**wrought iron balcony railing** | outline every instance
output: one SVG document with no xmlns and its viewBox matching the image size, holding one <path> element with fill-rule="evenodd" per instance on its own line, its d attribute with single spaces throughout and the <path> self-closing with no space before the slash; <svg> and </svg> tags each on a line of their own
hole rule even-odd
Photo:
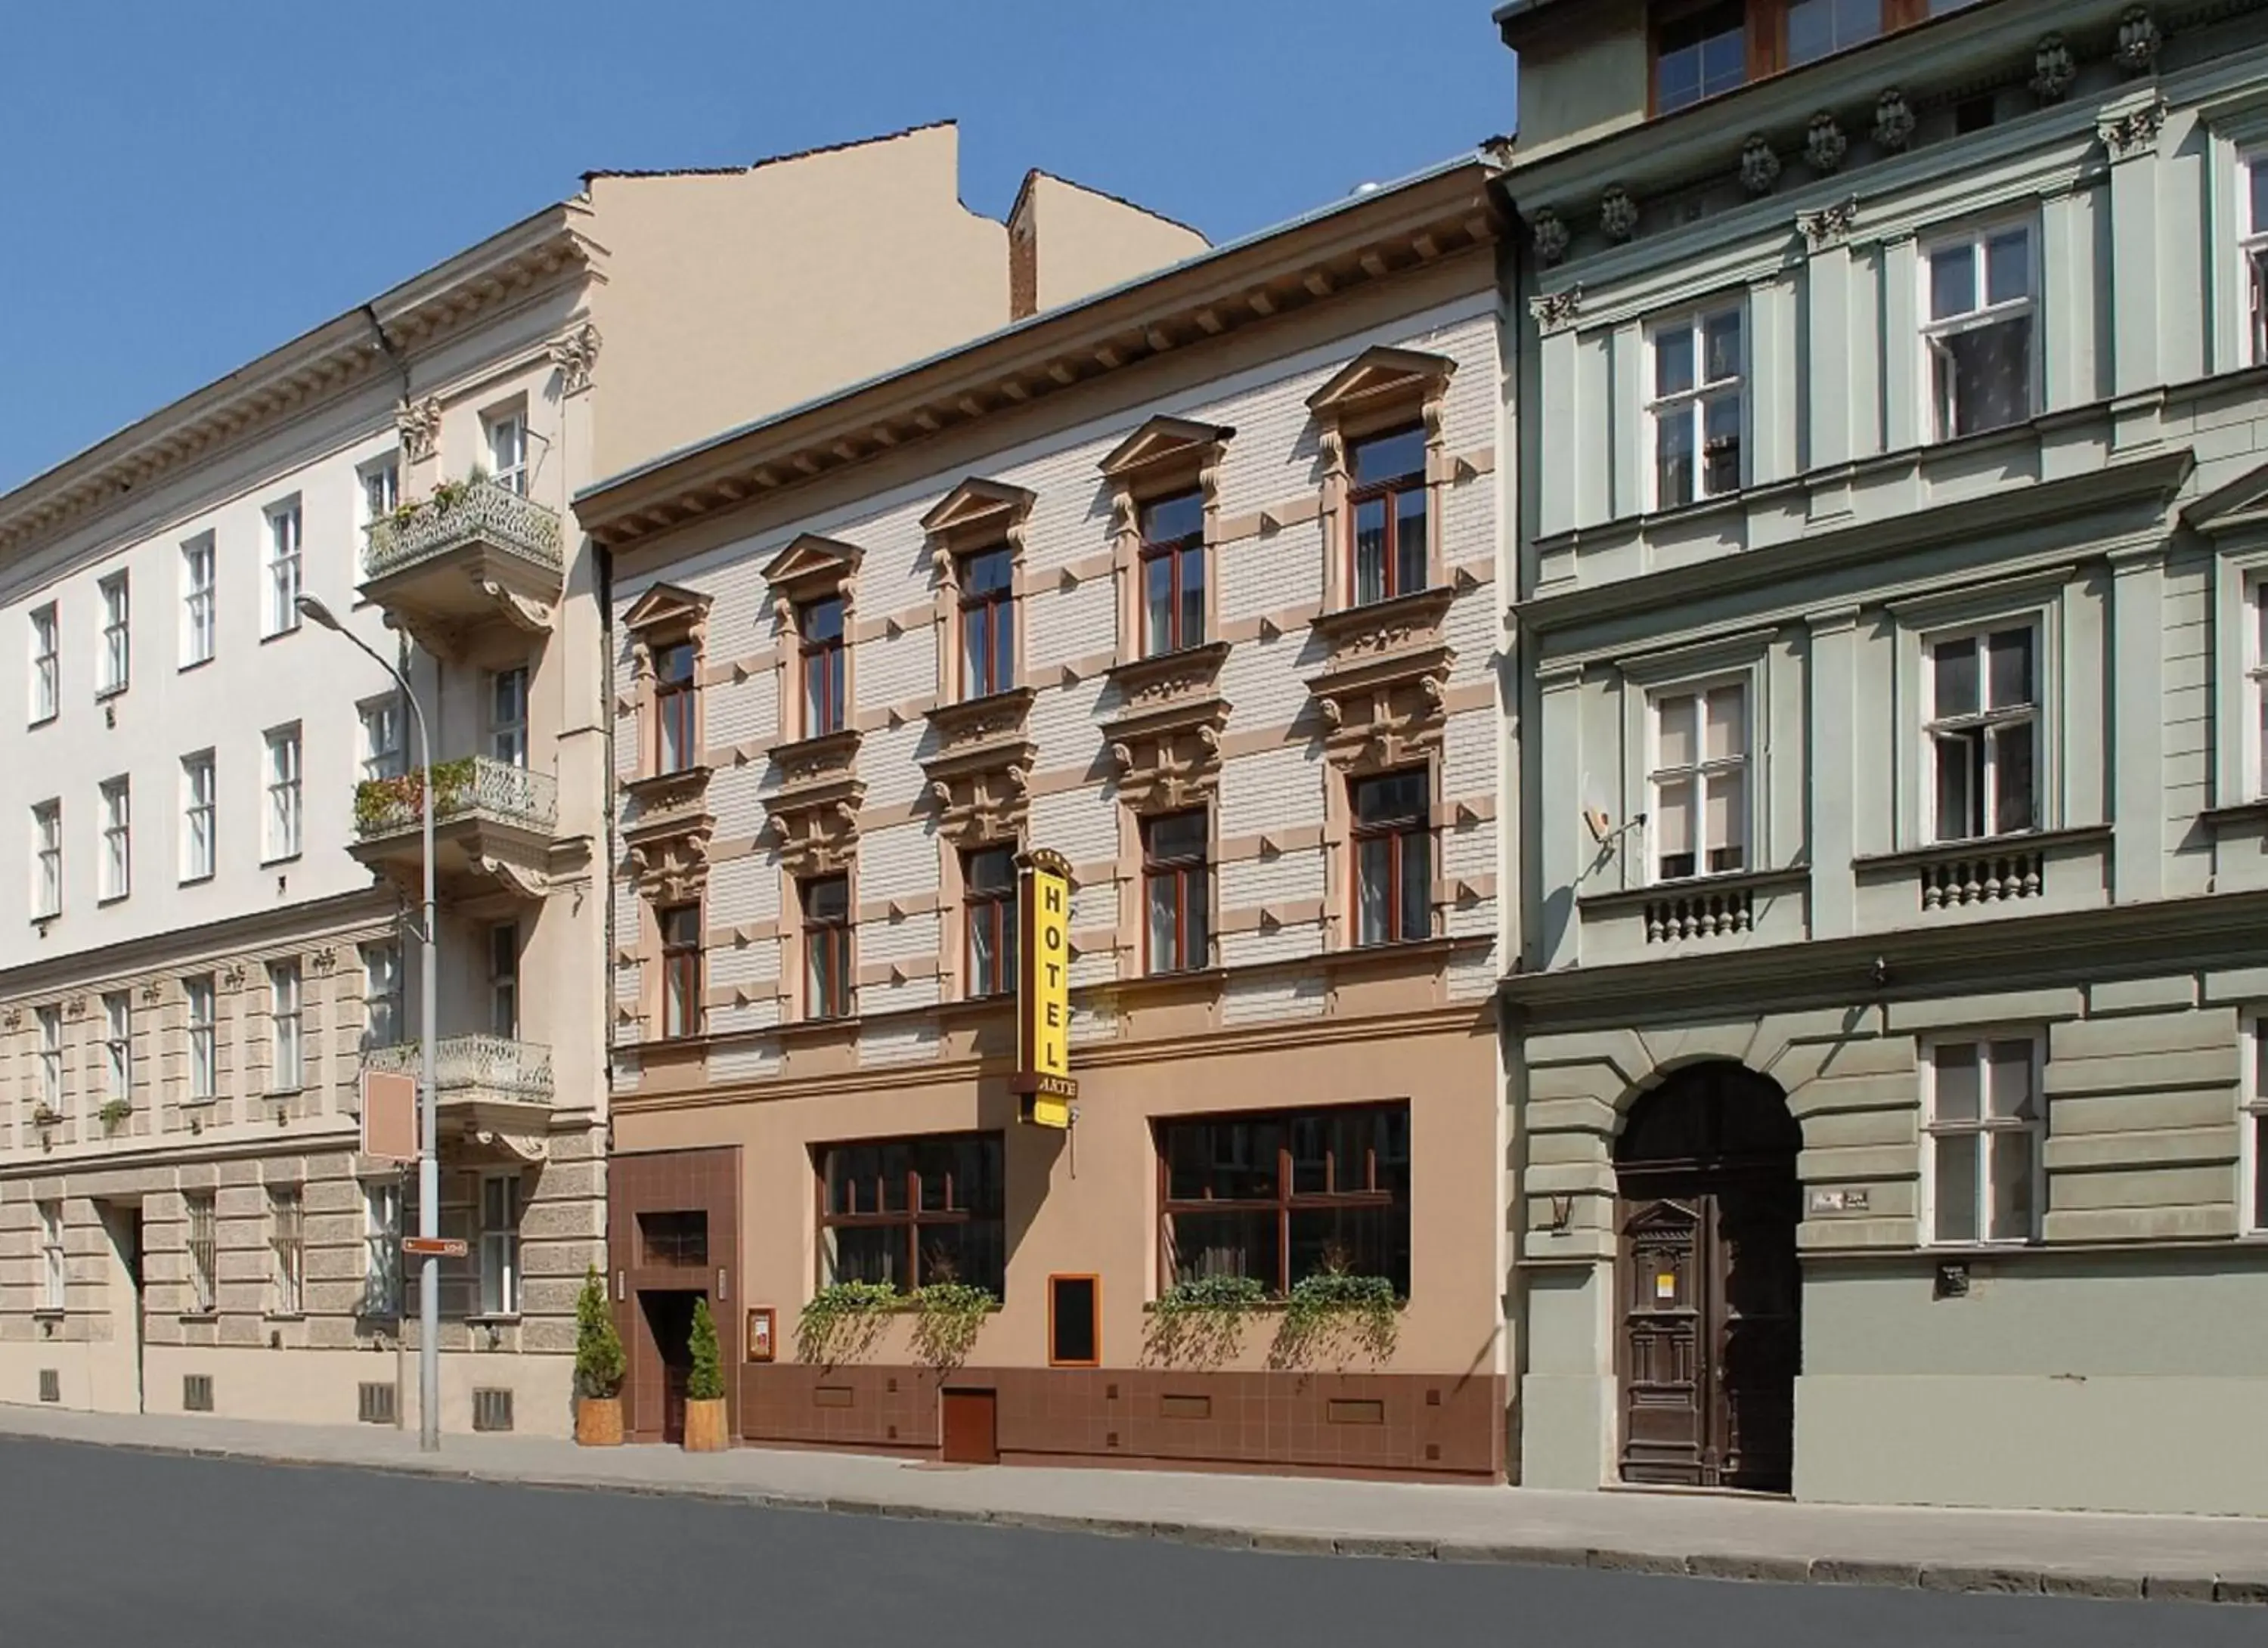
<svg viewBox="0 0 2268 1648">
<path fill-rule="evenodd" d="M 561 520 L 556 512 L 490 479 L 476 477 L 464 482 L 442 483 L 427 499 L 401 508 L 368 526 L 363 557 L 364 581 L 382 579 L 477 541 L 522 558 L 554 574 L 563 571 Z"/>
<path fill-rule="evenodd" d="M 437 1043 L 437 1085 L 441 1099 L 480 1095 L 549 1105 L 554 1094 L 552 1052 L 548 1046 L 521 1042 L 490 1034 L 470 1034 L 443 1038 Z M 365 1050 L 363 1060 L 366 1068 L 418 1076 L 421 1070 L 421 1043 L 412 1041 Z"/>
<path fill-rule="evenodd" d="M 557 786 L 556 776 L 484 756 L 470 756 L 435 764 L 431 770 L 436 827 L 461 817 L 482 816 L 548 831 L 556 821 Z M 357 839 L 367 841 L 418 828 L 424 800 L 424 769 L 414 769 L 397 776 L 361 781 L 357 789 L 355 809 Z"/>
</svg>

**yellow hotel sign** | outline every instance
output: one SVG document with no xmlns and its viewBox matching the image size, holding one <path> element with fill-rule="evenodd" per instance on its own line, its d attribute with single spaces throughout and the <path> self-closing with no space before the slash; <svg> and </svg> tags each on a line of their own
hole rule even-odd
<svg viewBox="0 0 2268 1648">
<path fill-rule="evenodd" d="M 1069 861 L 1053 851 L 1036 850 L 1025 856 L 1020 890 L 1017 1086 L 1022 1120 L 1046 1127 L 1069 1128 L 1078 1088 L 1070 1073 L 1069 933 L 1071 888 Z"/>
</svg>

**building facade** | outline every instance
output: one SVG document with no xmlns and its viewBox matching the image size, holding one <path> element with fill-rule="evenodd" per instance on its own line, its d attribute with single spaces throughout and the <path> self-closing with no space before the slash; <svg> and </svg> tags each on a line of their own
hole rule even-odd
<svg viewBox="0 0 2268 1648">
<path fill-rule="evenodd" d="M 738 1437 L 938 1457 L 1501 1476 L 1507 1350 L 1502 1325 L 1505 1147 L 1493 997 L 1498 966 L 1498 216 L 1484 166 L 1469 160 L 1374 193 L 594 488 L 577 512 L 612 558 L 617 806 L 609 1243 L 633 1436 L 674 1435 L 695 1300 L 715 1309 Z M 1067 945 L 1076 1106 L 1068 1129 L 1024 1122 L 1013 1085 L 1019 952 Z M 1019 864 L 1056 854 L 1074 883 L 1064 929 L 1017 907 Z"/>
<path fill-rule="evenodd" d="M 1526 1330 L 1515 1423 L 1520 1481 L 1580 1489 L 1621 1482 L 1792 1490 L 1800 1498 L 2257 1513 L 2268 1509 L 2268 1455 L 2250 1419 L 2268 1387 L 2268 1243 L 2262 1240 L 2263 555 L 2261 143 L 2268 141 L 2268 11 L 2052 0 L 1676 7 L 1521 0 L 1498 16 L 1521 61 L 1522 129 L 1508 182 L 1521 210 L 1521 953 L 1501 993 L 1521 1078 L 1517 1281 Z"/>
<path fill-rule="evenodd" d="M 307 1420 L 415 1423 L 416 1278 L 405 1286 L 396 1243 L 416 1226 L 413 1174 L 359 1152 L 361 1070 L 418 1068 L 416 905 L 423 808 L 436 821 L 444 1233 L 466 1239 L 468 1256 L 442 1265 L 445 1428 L 566 1429 L 575 1291 L 603 1258 L 609 739 L 599 565 L 567 511 L 577 489 L 721 423 L 759 416 L 1001 326 L 1041 300 L 1121 280 L 1204 247 L 1193 232 L 1037 173 L 1005 224 L 961 207 L 951 125 L 738 169 L 587 177 L 585 189 L 0 497 L 0 627 L 26 650 L 0 724 L 25 785 L 0 834 L 24 868 L 0 914 L 0 1400 Z M 432 739 L 430 796 L 416 717 L 379 666 L 300 614 L 304 593 L 408 673 Z M 925 246 L 920 291 L 909 296 L 892 254 L 911 232 Z M 1058 248 L 1049 218 L 1101 226 L 1099 251 Z"/>
</svg>

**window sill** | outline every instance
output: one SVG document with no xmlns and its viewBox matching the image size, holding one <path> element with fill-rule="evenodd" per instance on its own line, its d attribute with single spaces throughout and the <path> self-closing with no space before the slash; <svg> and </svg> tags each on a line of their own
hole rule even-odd
<svg viewBox="0 0 2268 1648">
<path fill-rule="evenodd" d="M 2268 798 L 2262 798 L 2205 809 L 2198 816 L 2209 831 L 2216 835 L 2245 828 L 2268 824 Z"/>
<path fill-rule="evenodd" d="M 2113 837 L 2114 828 L 2110 823 L 2066 828 L 2019 832 L 1936 843 L 1886 853 L 1858 856 L 1851 861 L 1853 871 L 1892 870 L 1918 867 L 1975 855 L 2106 843 Z"/>
<path fill-rule="evenodd" d="M 193 876 L 180 878 L 176 885 L 184 887 L 203 885 L 215 879 L 215 872 L 208 871 Z"/>
<path fill-rule="evenodd" d="M 282 1312 L 268 1311 L 262 1313 L 262 1320 L 270 1322 L 296 1322 L 306 1320 L 306 1314 L 304 1311 L 293 1312 Z"/>
<path fill-rule="evenodd" d="M 495 1328 L 521 1325 L 522 1316 L 519 1312 L 468 1315 L 462 1319 L 466 1326 Z"/>
<path fill-rule="evenodd" d="M 1315 959 L 1323 967 L 1354 965 L 1414 957 L 1424 959 L 1446 957 L 1456 947 L 1457 940 L 1451 937 L 1433 936 L 1422 938 L 1376 942 L 1326 951 Z"/>
<path fill-rule="evenodd" d="M 978 997 L 964 997 L 935 1004 L 932 1009 L 941 1019 L 947 1021 L 1006 1011 L 1014 1007 L 1016 993 L 1012 990 Z"/>
<path fill-rule="evenodd" d="M 60 720 L 59 711 L 49 715 L 27 721 L 26 730 L 33 730 L 55 725 Z"/>
<path fill-rule="evenodd" d="M 32 1313 L 33 1320 L 44 1322 L 54 1322 L 65 1321 L 70 1312 L 65 1308 L 42 1306 L 34 1308 Z"/>
<path fill-rule="evenodd" d="M 126 902 L 131 894 L 128 892 L 97 898 L 97 909 L 106 909 Z"/>
<path fill-rule="evenodd" d="M 264 645 L 270 642 L 283 639 L 298 634 L 301 627 L 296 624 L 288 628 L 270 632 L 265 632 L 260 637 L 260 644 Z"/>
<path fill-rule="evenodd" d="M 263 870 L 297 863 L 303 856 L 302 850 L 295 850 L 290 852 L 272 857 L 263 857 L 261 861 L 261 866 Z"/>
<path fill-rule="evenodd" d="M 220 1312 L 214 1310 L 194 1311 L 180 1313 L 174 1318 L 177 1321 L 186 1324 L 211 1324 L 219 1322 Z"/>
<path fill-rule="evenodd" d="M 1992 1242 L 1948 1243 L 1945 1244 L 1924 1243 L 1915 1251 L 1933 1261 L 1957 1262 L 1992 1258 L 2017 1254 L 2047 1250 L 2047 1244 L 2039 1236 Z"/>
<path fill-rule="evenodd" d="M 108 703 L 125 695 L 129 689 L 129 684 L 122 684 L 117 686 L 98 689 L 93 695 L 93 702 L 98 704 Z"/>
<path fill-rule="evenodd" d="M 1319 614 L 1310 622 L 1311 628 L 1327 640 L 1336 641 L 1351 632 L 1363 632 L 1407 618 L 1429 619 L 1435 625 L 1456 599 L 1454 585 L 1436 585 L 1366 603 L 1347 605 Z"/>
<path fill-rule="evenodd" d="M 209 655 L 203 658 L 193 659 L 180 664 L 177 667 L 177 674 L 185 674 L 207 666 L 214 662 L 214 655 Z"/>
<path fill-rule="evenodd" d="M 1645 886 L 1581 895 L 1577 901 L 1579 909 L 1606 911 L 1638 906 L 1660 900 L 1716 893 L 1758 892 L 1801 887 L 1809 882 L 1810 867 L 1800 865 L 1779 869 L 1731 872 L 1658 881 Z"/>
<path fill-rule="evenodd" d="M 291 1087 L 270 1090 L 262 1093 L 260 1096 L 263 1101 L 269 1100 L 280 1101 L 298 1099 L 303 1095 L 306 1090 L 302 1085 Z"/>
</svg>

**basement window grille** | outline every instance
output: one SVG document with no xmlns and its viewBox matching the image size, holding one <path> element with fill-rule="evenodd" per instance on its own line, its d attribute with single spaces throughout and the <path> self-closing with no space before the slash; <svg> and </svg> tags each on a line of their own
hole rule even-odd
<svg viewBox="0 0 2268 1648">
<path fill-rule="evenodd" d="M 507 1388 L 476 1388 L 474 1393 L 474 1431 L 511 1431 L 514 1430 L 513 1392 Z"/>
<path fill-rule="evenodd" d="M 59 1403 L 61 1400 L 59 1369 L 40 1369 L 39 1372 L 39 1400 L 44 1403 Z"/>
<path fill-rule="evenodd" d="M 358 1385 L 357 1405 L 357 1419 L 359 1423 L 381 1425 L 394 1425 L 396 1422 L 396 1387 L 390 1382 L 363 1382 Z"/>
<path fill-rule="evenodd" d="M 183 1376 L 183 1392 L 182 1405 L 185 1412 L 210 1413 L 214 1409 L 212 1377 L 209 1374 L 188 1374 Z"/>
</svg>

